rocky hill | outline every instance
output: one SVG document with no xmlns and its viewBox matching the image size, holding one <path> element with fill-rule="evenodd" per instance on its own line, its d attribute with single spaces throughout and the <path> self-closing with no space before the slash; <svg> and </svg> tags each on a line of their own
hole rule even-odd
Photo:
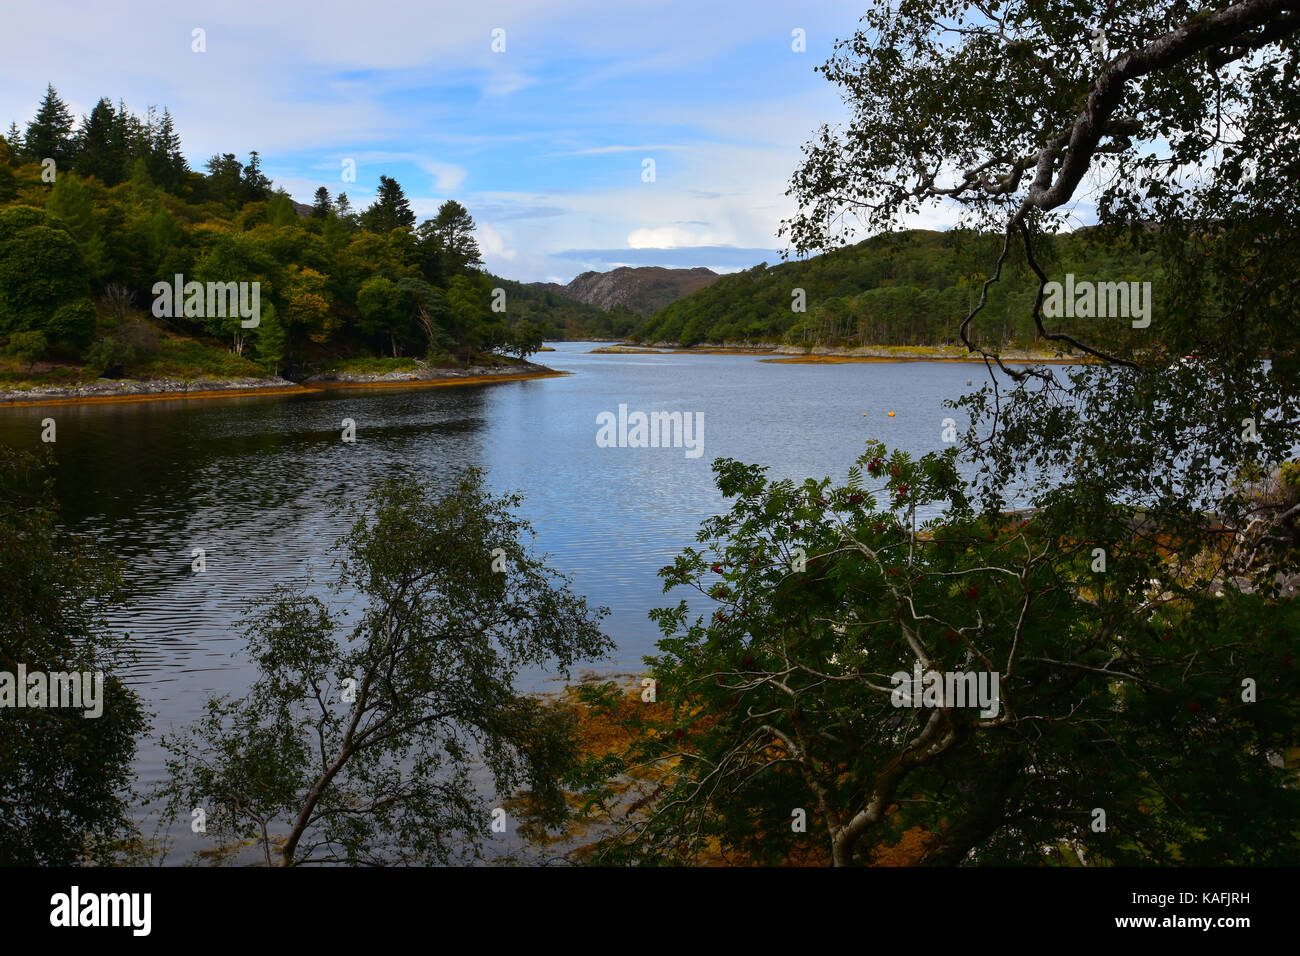
<svg viewBox="0 0 1300 956">
<path fill-rule="evenodd" d="M 707 268 L 673 269 L 658 267 L 620 267 L 608 272 L 589 271 L 581 274 L 566 285 L 551 283 L 535 283 L 531 284 L 607 311 L 620 306 L 647 316 L 672 303 L 715 282 L 720 275 Z"/>
</svg>

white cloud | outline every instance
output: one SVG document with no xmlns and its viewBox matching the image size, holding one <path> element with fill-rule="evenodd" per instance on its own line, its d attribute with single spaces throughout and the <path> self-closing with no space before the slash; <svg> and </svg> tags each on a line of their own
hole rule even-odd
<svg viewBox="0 0 1300 956">
<path fill-rule="evenodd" d="M 660 227 L 635 229 L 627 237 L 627 246 L 632 249 L 661 248 L 673 248 L 691 246 L 703 246 L 720 244 L 712 232 L 704 231 L 694 231 L 674 225 Z"/>
<path fill-rule="evenodd" d="M 418 166 L 435 178 L 435 186 L 439 192 L 451 194 L 455 192 L 466 179 L 466 170 L 454 164 L 426 159 L 416 159 Z"/>
<path fill-rule="evenodd" d="M 480 248 L 486 258 L 494 260 L 502 259 L 512 263 L 517 257 L 517 252 L 512 249 L 508 249 L 502 236 L 494 227 L 486 223 L 479 223 L 477 230 Z"/>
</svg>

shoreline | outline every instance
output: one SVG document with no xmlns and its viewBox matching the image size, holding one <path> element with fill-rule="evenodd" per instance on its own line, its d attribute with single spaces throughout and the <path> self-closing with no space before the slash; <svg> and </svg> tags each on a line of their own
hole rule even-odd
<svg viewBox="0 0 1300 956">
<path fill-rule="evenodd" d="M 977 354 L 951 356 L 947 355 L 804 355 L 760 358 L 761 362 L 773 364 L 842 364 L 910 362 L 944 362 L 985 364 L 985 359 Z M 1044 356 L 1021 354 L 1003 354 L 1000 359 L 1007 364 L 1039 364 L 1066 365 L 1083 364 L 1084 359 L 1058 356 Z"/>
<path fill-rule="evenodd" d="M 375 374 L 345 374 L 339 377 L 316 377 L 297 383 L 281 378 L 255 379 L 213 379 L 140 381 L 122 380 L 88 383 L 83 385 L 32 390 L 0 391 L 0 408 L 128 403 L 154 401 L 200 400 L 252 396 L 292 395 L 339 389 L 419 388 L 478 384 L 555 377 L 572 374 L 529 363 L 522 366 L 489 367 L 479 366 L 461 369 Z"/>
<path fill-rule="evenodd" d="M 351 389 L 418 388 L 481 384 L 494 382 L 526 380 L 566 376 L 575 373 L 535 366 L 533 370 L 521 372 L 493 372 L 485 368 L 472 368 L 466 371 L 474 374 L 452 375 L 402 379 L 377 379 L 370 381 L 356 381 L 341 379 L 328 379 L 305 381 L 297 389 L 304 392 Z"/>
<path fill-rule="evenodd" d="M 745 346 L 709 345 L 687 348 L 661 342 L 650 346 L 634 345 L 604 346 L 590 350 L 589 354 L 739 355 L 753 356 L 766 363 L 779 364 L 838 364 L 904 362 L 962 362 L 984 364 L 983 356 L 955 348 L 939 347 L 887 347 L 883 346 L 848 349 L 834 349 L 823 347 L 807 350 L 789 346 Z M 1002 362 L 1014 364 L 1055 364 L 1064 365 L 1081 364 L 1088 360 L 1087 356 L 1070 356 L 1016 349 L 1001 353 Z"/>
</svg>

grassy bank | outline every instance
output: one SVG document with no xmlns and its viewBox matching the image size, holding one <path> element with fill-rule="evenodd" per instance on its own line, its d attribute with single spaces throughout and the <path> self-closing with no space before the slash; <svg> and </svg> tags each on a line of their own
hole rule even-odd
<svg viewBox="0 0 1300 956">
<path fill-rule="evenodd" d="M 157 339 L 155 351 L 143 357 L 122 363 L 117 378 L 143 382 L 162 379 L 190 380 L 211 379 L 266 378 L 267 371 L 253 362 L 235 355 L 225 348 L 177 335 L 162 335 Z M 43 388 L 71 388 L 87 385 L 99 380 L 104 369 L 76 362 L 39 362 L 28 365 L 13 357 L 0 357 L 0 391 L 24 391 Z"/>
</svg>

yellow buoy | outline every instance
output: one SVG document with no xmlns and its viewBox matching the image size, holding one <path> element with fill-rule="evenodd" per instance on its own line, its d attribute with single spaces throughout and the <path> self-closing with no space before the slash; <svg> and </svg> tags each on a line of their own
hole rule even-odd
<svg viewBox="0 0 1300 956">
<path fill-rule="evenodd" d="M 889 417 L 895 417 L 895 412 L 891 410 L 888 414 Z"/>
</svg>

